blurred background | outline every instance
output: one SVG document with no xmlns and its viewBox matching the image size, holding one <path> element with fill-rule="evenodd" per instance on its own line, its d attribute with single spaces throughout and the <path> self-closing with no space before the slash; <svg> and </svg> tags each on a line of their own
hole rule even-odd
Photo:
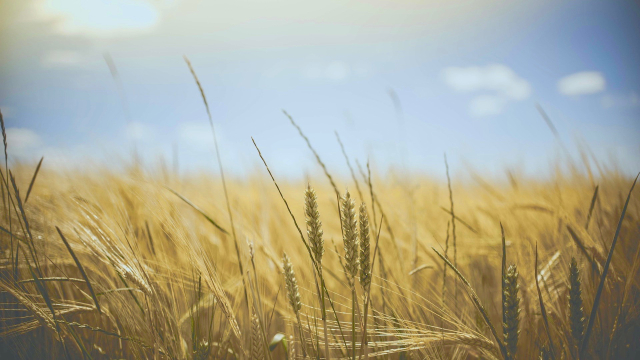
<svg viewBox="0 0 640 360">
<path fill-rule="evenodd" d="M 189 57 L 208 97 L 226 171 L 241 177 L 253 172 L 260 161 L 249 137 L 253 136 L 277 175 L 299 178 L 318 169 L 306 145 L 281 111 L 290 113 L 334 172 L 349 173 L 333 131 L 338 131 L 349 155 L 363 163 L 369 158 L 380 173 L 392 168 L 444 177 L 443 155 L 446 151 L 453 171 L 469 167 L 482 174 L 501 176 L 505 167 L 538 177 L 550 173 L 553 161 L 569 156 L 579 160 L 579 146 L 588 147 L 592 159 L 616 165 L 623 173 L 634 174 L 640 169 L 640 3 L 636 1 L 526 1 L 512 2 L 485 0 L 433 1 L 377 0 L 368 1 L 42 0 L 0 0 L 0 106 L 7 126 L 11 161 L 36 161 L 43 155 L 47 167 L 121 166 L 136 151 L 144 164 L 157 164 L 161 159 L 184 174 L 217 171 L 208 119 L 200 95 L 182 55 Z M 557 137 L 535 107 L 541 105 L 553 123 Z"/>
</svg>

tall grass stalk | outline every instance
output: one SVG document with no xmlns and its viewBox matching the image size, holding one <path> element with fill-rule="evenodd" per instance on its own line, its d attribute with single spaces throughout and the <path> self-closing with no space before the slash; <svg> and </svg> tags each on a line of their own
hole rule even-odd
<svg viewBox="0 0 640 360">
<path fill-rule="evenodd" d="M 452 234 L 454 257 L 453 255 L 454 264 L 457 268 L 457 248 L 456 225 L 456 218 L 454 209 L 453 190 L 452 192 L 451 179 L 449 173 L 449 166 L 447 160 L 446 154 L 444 154 L 444 159 L 446 171 L 447 182 L 449 194 L 450 208 L 451 218 Z M 457 307 L 457 283 L 458 281 L 456 277 L 454 289 L 454 302 Z"/>
<path fill-rule="evenodd" d="M 184 59 L 194 79 L 199 90 L 207 112 L 209 123 L 211 128 L 218 165 L 221 178 L 226 205 L 233 237 L 240 274 L 243 282 L 244 292 L 247 309 L 250 311 L 250 306 L 249 304 L 247 287 L 243 269 L 242 261 L 237 237 L 233 219 L 233 214 L 230 203 L 229 196 L 225 179 L 224 171 L 221 159 L 215 128 L 204 90 L 188 58 L 184 55 Z"/>
<path fill-rule="evenodd" d="M 589 338 L 594 325 L 596 316 L 606 277 L 618 239 L 622 225 L 633 190 L 640 176 L 640 172 L 634 180 L 630 189 L 624 205 L 608 255 L 606 262 L 604 266 L 593 304 L 585 333 L 580 347 L 579 356 L 582 359 L 587 347 Z"/>
</svg>

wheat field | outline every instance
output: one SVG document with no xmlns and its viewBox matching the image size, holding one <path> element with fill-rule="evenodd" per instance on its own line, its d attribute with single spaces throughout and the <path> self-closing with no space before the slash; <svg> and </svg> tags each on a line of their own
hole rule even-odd
<svg viewBox="0 0 640 360">
<path fill-rule="evenodd" d="M 565 158 L 552 165 L 553 175 L 541 180 L 510 172 L 503 182 L 475 175 L 459 180 L 447 171 L 448 182 L 394 171 L 379 173 L 371 166 L 347 158 L 352 176 L 336 177 L 318 158 L 318 170 L 305 181 L 288 181 L 264 167 L 243 178 L 207 175 L 180 176 L 165 169 L 151 170 L 135 163 L 124 170 L 60 170 L 22 162 L 2 169 L 2 192 L 0 288 L 0 353 L 2 358 L 45 359 L 70 358 L 113 359 L 291 359 L 295 358 L 470 359 L 633 359 L 640 352 L 639 199 L 632 191 L 634 181 L 614 168 L 585 155 L 580 162 Z"/>
</svg>

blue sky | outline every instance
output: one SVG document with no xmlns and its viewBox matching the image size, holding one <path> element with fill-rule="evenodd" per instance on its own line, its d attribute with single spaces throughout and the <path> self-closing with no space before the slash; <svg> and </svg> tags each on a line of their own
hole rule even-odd
<svg viewBox="0 0 640 360">
<path fill-rule="evenodd" d="M 239 175 L 253 171 L 259 160 L 249 137 L 255 138 L 274 170 L 282 176 L 298 177 L 317 169 L 312 156 L 280 110 L 288 110 L 332 169 L 345 175 L 347 170 L 333 131 L 339 132 L 350 156 L 364 162 L 368 157 L 382 173 L 391 166 L 441 177 L 443 173 L 442 155 L 445 151 L 455 172 L 469 166 L 484 174 L 503 174 L 506 167 L 534 174 L 547 172 L 549 163 L 561 154 L 559 145 L 534 106 L 539 102 L 552 119 L 566 148 L 577 159 L 576 144 L 586 142 L 598 160 L 606 163 L 614 156 L 625 173 L 635 174 L 640 168 L 640 5 L 633 1 L 551 1 L 507 2 L 486 0 L 441 2 L 433 1 L 249 1 L 37 0 L 16 1 L 0 0 L 0 103 L 10 135 L 10 146 L 14 159 L 29 161 L 45 155 L 45 163 L 57 166 L 116 163 L 128 158 L 134 144 L 148 164 L 163 156 L 171 163 L 173 146 L 177 147 L 181 171 L 215 171 L 212 141 L 205 109 L 182 56 L 189 56 L 209 99 L 226 169 Z M 103 57 L 108 52 L 118 68 L 129 117 Z"/>
</svg>

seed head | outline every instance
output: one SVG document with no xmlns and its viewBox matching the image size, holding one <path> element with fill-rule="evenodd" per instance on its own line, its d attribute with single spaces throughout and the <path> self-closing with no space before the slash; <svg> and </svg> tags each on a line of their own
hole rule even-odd
<svg viewBox="0 0 640 360">
<path fill-rule="evenodd" d="M 570 285 L 568 298 L 569 302 L 569 315 L 572 335 L 578 345 L 581 344 L 584 332 L 585 324 L 585 318 L 582 303 L 581 290 L 580 271 L 577 264 L 576 259 L 572 257 L 570 265 L 569 281 Z"/>
<path fill-rule="evenodd" d="M 301 300 L 299 290 L 292 263 L 286 253 L 283 253 L 283 270 L 289 303 L 290 303 L 294 311 L 297 315 L 301 308 Z"/>
<path fill-rule="evenodd" d="M 510 359 L 513 359 L 517 351 L 517 347 L 519 331 L 518 328 L 520 311 L 519 306 L 520 300 L 518 296 L 519 289 L 518 280 L 518 276 L 519 276 L 516 265 L 510 265 L 505 275 L 504 284 L 504 312 L 503 333 L 508 355 Z"/>
<path fill-rule="evenodd" d="M 313 188 L 311 188 L 309 184 L 305 192 L 305 211 L 307 230 L 308 239 L 316 262 L 321 266 L 322 259 L 324 252 L 324 245 L 322 225 L 319 214 L 316 194 Z"/>
<path fill-rule="evenodd" d="M 261 360 L 265 359 L 264 353 L 265 351 L 262 340 L 262 333 L 260 328 L 259 319 L 254 311 L 251 318 L 251 326 L 252 324 L 251 331 L 251 360 Z"/>
<path fill-rule="evenodd" d="M 348 190 L 347 190 L 342 199 L 341 210 L 343 233 L 343 237 L 345 256 L 345 266 L 351 287 L 352 285 L 353 287 L 355 278 L 358 276 L 359 261 L 358 256 L 358 242 L 357 221 L 355 207 L 355 203 Z"/>
<path fill-rule="evenodd" d="M 252 242 L 247 239 L 247 243 L 249 250 L 249 255 L 251 260 L 253 261 L 255 253 L 254 248 L 253 242 Z"/>
<path fill-rule="evenodd" d="M 360 283 L 365 293 L 369 288 L 371 281 L 370 247 L 370 232 L 369 221 L 366 206 L 363 201 L 359 209 L 360 240 L 360 256 L 359 260 L 360 264 Z"/>
</svg>

